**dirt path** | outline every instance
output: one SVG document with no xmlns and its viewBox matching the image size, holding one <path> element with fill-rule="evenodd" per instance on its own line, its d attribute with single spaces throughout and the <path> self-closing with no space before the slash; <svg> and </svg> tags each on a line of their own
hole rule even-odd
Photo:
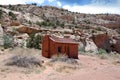
<svg viewBox="0 0 120 80">
<path fill-rule="evenodd" d="M 8 68 L 3 66 L 4 62 L 4 59 L 6 59 L 12 55 L 10 54 L 1 54 L 0 57 L 0 80 L 120 80 L 120 63 L 116 64 L 116 65 L 112 63 L 112 61 L 105 59 L 101 59 L 97 57 L 93 57 L 85 55 L 79 55 L 79 60 L 77 60 L 79 64 L 80 68 L 75 70 L 72 72 L 67 72 L 69 73 L 64 72 L 60 72 L 55 70 L 56 66 L 50 66 L 46 64 L 49 60 L 45 59 L 45 63 L 44 63 L 45 68 L 42 72 L 40 69 L 33 69 L 35 70 L 30 72 L 29 70 L 25 72 L 22 72 L 25 70 L 17 71 L 21 68 L 11 67 L 11 69 Z"/>
<path fill-rule="evenodd" d="M 120 66 L 114 65 L 109 61 L 105 60 L 102 60 L 95 57 L 85 56 L 81 55 L 79 56 L 80 60 L 81 63 L 83 68 L 81 68 L 78 72 L 77 70 L 74 74 L 67 77 L 62 78 L 61 80 L 120 80 L 120 74 L 119 76 L 120 72 Z"/>
</svg>

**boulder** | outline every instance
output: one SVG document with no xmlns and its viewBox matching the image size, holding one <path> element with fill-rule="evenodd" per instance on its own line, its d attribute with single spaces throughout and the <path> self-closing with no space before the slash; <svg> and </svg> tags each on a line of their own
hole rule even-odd
<svg viewBox="0 0 120 80">
<path fill-rule="evenodd" d="M 64 38 L 64 36 L 62 34 L 58 33 L 55 33 L 53 34 L 52 35 L 59 38 Z"/>
<path fill-rule="evenodd" d="M 19 39 L 24 39 L 24 40 L 28 39 L 29 35 L 26 33 L 22 33 L 24 34 L 15 35 L 14 38 Z"/>
<path fill-rule="evenodd" d="M 26 44 L 27 44 L 26 40 L 22 39 L 14 39 L 14 46 L 16 46 L 26 48 Z"/>
<path fill-rule="evenodd" d="M 21 34 L 14 36 L 14 44 L 15 46 L 24 47 L 25 48 L 27 43 L 28 42 L 26 42 L 29 36 L 27 33 L 23 33 L 25 34 Z"/>
<path fill-rule="evenodd" d="M 83 42 L 79 41 L 78 50 L 78 51 L 83 52 L 85 51 L 85 44 L 84 46 Z"/>
<path fill-rule="evenodd" d="M 105 50 L 108 52 L 112 51 L 111 50 L 110 38 L 109 37 L 107 34 L 99 34 L 97 35 L 93 35 L 92 38 L 97 47 Z"/>
<path fill-rule="evenodd" d="M 4 45 L 3 33 L 3 28 L 1 27 L 1 23 L 0 26 L 0 46 Z"/>
<path fill-rule="evenodd" d="M 10 26 L 19 26 L 21 24 L 17 21 L 12 21 L 10 24 Z"/>
<path fill-rule="evenodd" d="M 71 35 L 70 37 L 71 39 L 75 39 L 75 35 Z"/>
<path fill-rule="evenodd" d="M 85 51 L 87 52 L 98 53 L 98 49 L 96 45 L 92 40 L 88 39 L 86 39 Z"/>
</svg>

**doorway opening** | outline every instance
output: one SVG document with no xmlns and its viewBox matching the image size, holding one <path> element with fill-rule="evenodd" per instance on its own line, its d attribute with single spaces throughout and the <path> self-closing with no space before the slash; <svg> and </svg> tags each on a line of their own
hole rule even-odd
<svg viewBox="0 0 120 80">
<path fill-rule="evenodd" d="M 58 53 L 61 53 L 61 47 L 58 47 Z"/>
</svg>

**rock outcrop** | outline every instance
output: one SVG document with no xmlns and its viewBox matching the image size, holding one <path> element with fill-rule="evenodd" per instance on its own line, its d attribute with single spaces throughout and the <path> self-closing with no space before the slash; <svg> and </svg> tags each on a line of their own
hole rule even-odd
<svg viewBox="0 0 120 80">
<path fill-rule="evenodd" d="M 41 30 L 31 27 L 24 26 L 17 28 L 17 31 L 20 33 L 28 33 L 26 34 L 36 33 L 40 31 Z"/>
<path fill-rule="evenodd" d="M 98 53 L 98 49 L 96 45 L 93 41 L 94 40 L 86 39 L 86 43 L 85 50 L 86 52 L 97 53 Z"/>
<path fill-rule="evenodd" d="M 12 21 L 10 24 L 10 26 L 19 26 L 21 24 L 17 21 Z"/>
<path fill-rule="evenodd" d="M 108 52 L 112 51 L 111 50 L 110 38 L 109 37 L 107 34 L 100 34 L 96 35 L 95 37 L 95 34 L 92 38 L 97 47 L 105 50 Z"/>
</svg>

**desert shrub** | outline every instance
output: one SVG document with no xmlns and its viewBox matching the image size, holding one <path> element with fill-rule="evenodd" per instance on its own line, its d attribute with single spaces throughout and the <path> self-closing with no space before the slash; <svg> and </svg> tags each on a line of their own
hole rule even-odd
<svg viewBox="0 0 120 80">
<path fill-rule="evenodd" d="M 28 23 L 31 25 L 32 25 L 32 23 L 29 19 Z"/>
<path fill-rule="evenodd" d="M 28 56 L 24 55 L 17 55 L 13 56 L 7 60 L 5 65 L 10 66 L 14 66 L 27 68 L 40 67 L 42 66 L 43 61 L 35 57 L 28 55 L 30 56 L 26 55 Z"/>
<path fill-rule="evenodd" d="M 90 21 L 88 20 L 84 20 L 84 21 L 86 24 L 90 24 Z"/>
<path fill-rule="evenodd" d="M 66 54 L 62 53 L 56 53 L 58 54 L 54 54 L 52 57 L 52 59 L 57 58 L 68 58 L 68 56 Z"/>
<path fill-rule="evenodd" d="M 0 20 L 2 18 L 3 12 L 0 8 Z"/>
<path fill-rule="evenodd" d="M 12 28 L 12 32 L 16 33 L 17 29 L 16 31 L 16 28 Z"/>
<path fill-rule="evenodd" d="M 49 26 L 55 26 L 55 23 L 53 22 L 49 22 Z"/>
<path fill-rule="evenodd" d="M 84 47 L 79 47 L 78 50 L 80 52 L 85 52 L 85 51 Z"/>
<path fill-rule="evenodd" d="M 101 54 L 103 55 L 99 55 L 97 56 L 101 59 L 109 59 L 109 55 L 107 54 Z"/>
<path fill-rule="evenodd" d="M 6 49 L 12 47 L 13 47 L 14 41 L 13 37 L 10 35 L 4 35 L 3 39 L 4 37 L 4 48 Z"/>
<path fill-rule="evenodd" d="M 97 33 L 97 30 L 92 30 L 92 33 Z"/>
<path fill-rule="evenodd" d="M 60 25 L 63 29 L 65 25 L 64 24 L 64 23 L 60 24 Z"/>
<path fill-rule="evenodd" d="M 12 20 L 17 20 L 16 16 L 13 12 L 9 12 L 9 16 L 13 17 L 12 18 Z"/>
<path fill-rule="evenodd" d="M 9 9 L 11 10 L 15 10 L 15 7 L 11 5 L 9 5 Z"/>
<path fill-rule="evenodd" d="M 47 22 L 41 22 L 41 25 L 46 26 L 47 26 Z"/>
<path fill-rule="evenodd" d="M 105 50 L 100 48 L 98 51 L 98 54 L 106 54 L 108 52 Z"/>
<path fill-rule="evenodd" d="M 36 3 L 31 3 L 31 4 L 36 6 L 38 4 Z"/>
<path fill-rule="evenodd" d="M 58 21 L 55 22 L 47 20 L 46 21 L 40 22 L 36 22 L 37 25 L 42 26 L 47 26 L 55 28 L 53 27 L 57 26 L 61 26 L 63 29 L 65 25 L 64 23 L 61 23 Z"/>
<path fill-rule="evenodd" d="M 120 34 L 120 29 L 118 29 L 115 31 L 119 33 L 117 34 Z"/>
<path fill-rule="evenodd" d="M 0 7 L 3 7 L 3 5 L 0 5 Z"/>
<path fill-rule="evenodd" d="M 53 26 L 53 29 L 58 28 L 55 26 Z"/>
<path fill-rule="evenodd" d="M 97 27 L 96 29 L 97 31 L 101 31 L 103 30 L 99 27 Z"/>
<path fill-rule="evenodd" d="M 36 24 L 36 25 L 41 26 L 41 22 L 37 21 Z"/>
<path fill-rule="evenodd" d="M 60 21 L 57 20 L 56 23 L 56 25 L 60 25 Z"/>
<path fill-rule="evenodd" d="M 61 54 L 61 58 L 59 55 L 59 57 L 57 56 L 51 59 L 50 60 L 47 64 L 48 65 L 52 67 L 52 68 L 58 72 L 63 72 L 70 73 L 80 68 L 79 64 L 76 59 L 68 58 L 67 57 L 63 55 L 63 57 Z"/>
<path fill-rule="evenodd" d="M 42 39 L 40 35 L 31 34 L 28 40 L 27 41 L 27 47 L 30 48 L 41 49 L 40 42 L 41 44 Z"/>
</svg>

